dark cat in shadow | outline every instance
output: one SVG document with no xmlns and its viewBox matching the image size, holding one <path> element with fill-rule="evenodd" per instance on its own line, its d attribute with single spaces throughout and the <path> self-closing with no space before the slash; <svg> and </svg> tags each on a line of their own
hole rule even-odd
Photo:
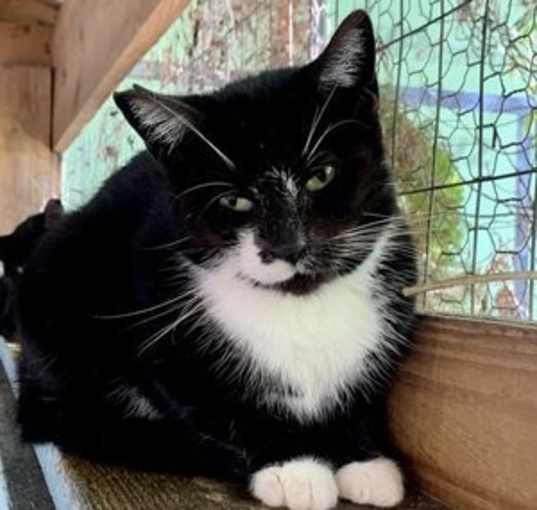
<svg viewBox="0 0 537 510">
<path fill-rule="evenodd" d="M 115 95 L 117 105 L 148 147 L 111 177 L 89 204 L 70 214 L 40 242 L 24 273 L 19 302 L 23 348 L 19 369 L 20 382 L 19 419 L 27 441 L 52 441 L 67 451 L 110 462 L 210 476 L 246 484 L 254 496 L 270 506 L 322 510 L 333 507 L 339 497 L 360 503 L 391 507 L 403 500 L 403 478 L 386 441 L 384 411 L 386 395 L 396 368 L 410 344 L 415 321 L 414 302 L 401 291 L 416 280 L 414 247 L 397 205 L 391 169 L 386 165 L 378 114 L 378 88 L 375 73 L 375 42 L 370 20 L 362 10 L 347 16 L 320 57 L 306 66 L 265 72 L 230 84 L 212 93 L 181 96 L 158 95 L 138 87 Z"/>
<path fill-rule="evenodd" d="M 44 234 L 60 221 L 63 214 L 63 208 L 61 202 L 56 199 L 50 199 L 43 212 L 31 216 L 21 223 L 10 235 L 0 236 L 0 261 L 2 265 L 2 273 L 0 279 L 0 335 L 7 339 L 12 339 L 16 332 L 15 306 L 14 306 L 17 287 L 25 266 L 31 254 Z"/>
</svg>

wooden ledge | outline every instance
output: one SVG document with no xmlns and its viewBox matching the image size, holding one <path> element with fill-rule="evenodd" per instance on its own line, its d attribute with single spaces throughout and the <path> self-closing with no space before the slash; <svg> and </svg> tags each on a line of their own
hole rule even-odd
<svg viewBox="0 0 537 510">
<path fill-rule="evenodd" d="M 35 451 L 55 506 L 57 510 L 116 510 L 120 509 L 143 510 L 157 508 L 161 510 L 261 510 L 266 507 L 260 505 L 226 485 L 200 478 L 189 479 L 179 476 L 144 472 L 96 464 L 80 458 L 63 454 L 56 448 L 50 445 L 36 446 Z M 444 506 L 419 494 L 410 494 L 398 510 L 445 510 Z M 0 339 L 0 358 L 11 382 L 15 386 L 15 369 L 13 348 Z M 336 510 L 357 510 L 362 507 L 342 502 Z M 49 507 L 39 506 L 41 510 Z"/>
<path fill-rule="evenodd" d="M 420 485 L 430 493 L 458 509 L 479 510 L 535 510 L 537 500 L 537 328 L 533 325 L 440 317 L 425 317 L 416 338 L 416 349 L 403 366 L 391 397 L 391 423 L 396 442 L 414 466 Z"/>
</svg>

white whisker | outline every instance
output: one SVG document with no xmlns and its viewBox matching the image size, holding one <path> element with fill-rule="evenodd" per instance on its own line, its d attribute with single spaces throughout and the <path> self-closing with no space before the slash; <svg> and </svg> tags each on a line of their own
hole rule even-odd
<svg viewBox="0 0 537 510">
<path fill-rule="evenodd" d="M 194 292 L 191 290 L 189 290 L 184 293 L 180 295 L 175 297 L 153 306 L 138 310 L 119 314 L 99 315 L 94 316 L 95 319 L 104 319 L 102 320 L 118 319 L 134 317 L 145 314 L 153 312 L 174 304 L 180 301 Z"/>
<path fill-rule="evenodd" d="M 335 123 L 327 127 L 327 128 L 319 138 L 312 149 L 308 155 L 307 160 L 309 164 L 312 158 L 316 151 L 327 136 L 335 129 L 344 125 L 353 123 L 357 124 L 361 124 L 361 122 L 355 119 L 347 119 Z"/>
<path fill-rule="evenodd" d="M 204 207 L 199 214 L 200 217 L 218 200 L 231 193 L 230 191 L 226 191 L 226 192 L 221 193 L 212 198 Z"/>
<path fill-rule="evenodd" d="M 197 304 L 178 317 L 177 319 L 167 326 L 163 328 L 143 342 L 140 346 L 138 353 L 141 356 L 146 351 L 156 344 L 158 341 L 177 328 L 182 323 L 197 313 L 204 308 L 204 303 L 195 297 L 186 305 L 190 305 L 197 302 Z"/>
<path fill-rule="evenodd" d="M 186 116 L 182 115 L 164 103 L 156 96 L 151 92 L 137 87 L 137 92 L 155 103 L 181 122 L 180 123 L 186 126 L 214 151 L 226 164 L 231 170 L 236 170 L 236 167 L 232 160 L 228 157 L 193 124 Z M 174 102 L 183 106 L 179 101 L 168 98 L 169 102 Z M 170 148 L 170 152 L 174 147 L 173 143 Z"/>
<path fill-rule="evenodd" d="M 302 156 L 308 155 L 308 150 L 318 125 L 322 118 L 337 88 L 336 84 L 331 90 L 324 103 L 320 111 L 318 109 L 314 116 L 312 124 L 304 147 L 302 152 Z M 310 160 L 309 156 L 307 159 Z"/>
<path fill-rule="evenodd" d="M 222 181 L 211 181 L 211 182 L 199 184 L 191 187 L 185 190 L 178 194 L 173 197 L 177 200 L 190 193 L 197 190 L 202 189 L 209 187 L 234 187 L 234 185 L 228 182 Z"/>
<path fill-rule="evenodd" d="M 152 246 L 144 248 L 144 249 L 149 251 L 153 250 L 157 250 L 164 249 L 176 246 L 185 242 L 192 238 L 189 236 L 185 236 L 185 237 L 175 240 L 171 242 L 159 245 Z"/>
</svg>

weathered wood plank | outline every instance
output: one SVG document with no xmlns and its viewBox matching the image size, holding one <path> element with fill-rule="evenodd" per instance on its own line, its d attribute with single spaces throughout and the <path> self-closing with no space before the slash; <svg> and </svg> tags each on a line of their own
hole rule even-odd
<svg viewBox="0 0 537 510">
<path fill-rule="evenodd" d="M 52 66 L 52 61 L 50 44 L 52 35 L 52 28 L 48 26 L 6 21 L 0 20 L 0 64 L 5 65 L 21 65 Z"/>
<path fill-rule="evenodd" d="M 57 156 L 50 151 L 51 70 L 49 68 L 20 66 L 10 67 L 0 66 L 0 212 L 0 235 L 8 233 L 21 221 L 30 214 L 40 210 L 48 198 L 58 195 L 59 188 L 59 168 Z"/>
<path fill-rule="evenodd" d="M 58 12 L 58 8 L 51 4 L 37 0 L 3 0 L 0 3 L 0 20 L 14 22 L 22 23 L 39 24 L 53 26 L 56 20 Z"/>
<path fill-rule="evenodd" d="M 53 147 L 60 152 L 65 149 L 129 70 L 158 39 L 178 16 L 188 2 L 187 0 L 113 0 L 70 0 L 61 7 L 52 43 L 53 61 L 56 69 L 53 123 Z"/>
<path fill-rule="evenodd" d="M 399 445 L 413 463 L 418 478 L 427 491 L 459 509 L 534 510 L 537 499 L 537 328 L 478 321 L 441 318 L 426 318 L 420 329 L 417 350 L 404 366 L 391 399 L 391 419 L 393 431 Z"/>
<path fill-rule="evenodd" d="M 38 2 L 55 7 L 59 8 L 64 2 L 66 0 L 37 0 Z"/>
</svg>

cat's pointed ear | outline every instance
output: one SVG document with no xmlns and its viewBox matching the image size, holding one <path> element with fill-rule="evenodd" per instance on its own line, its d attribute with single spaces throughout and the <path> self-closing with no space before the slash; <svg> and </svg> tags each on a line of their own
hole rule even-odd
<svg viewBox="0 0 537 510">
<path fill-rule="evenodd" d="M 189 128 L 193 129 L 196 113 L 194 109 L 176 97 L 155 93 L 135 84 L 132 89 L 127 91 L 114 93 L 114 101 L 132 127 L 138 132 L 145 142 L 149 150 L 157 157 L 170 153 L 176 145 L 180 143 Z"/>
<path fill-rule="evenodd" d="M 44 218 L 45 228 L 48 230 L 54 227 L 60 220 L 64 214 L 64 209 L 62 204 L 59 199 L 50 199 L 47 203 L 44 210 Z"/>
<path fill-rule="evenodd" d="M 367 87 L 372 93 L 378 94 L 375 73 L 375 38 L 372 24 L 367 12 L 358 9 L 347 16 L 338 28 L 325 49 L 313 64 L 319 85 L 322 90 L 330 90 L 336 87 L 345 89 L 356 87 Z"/>
</svg>

